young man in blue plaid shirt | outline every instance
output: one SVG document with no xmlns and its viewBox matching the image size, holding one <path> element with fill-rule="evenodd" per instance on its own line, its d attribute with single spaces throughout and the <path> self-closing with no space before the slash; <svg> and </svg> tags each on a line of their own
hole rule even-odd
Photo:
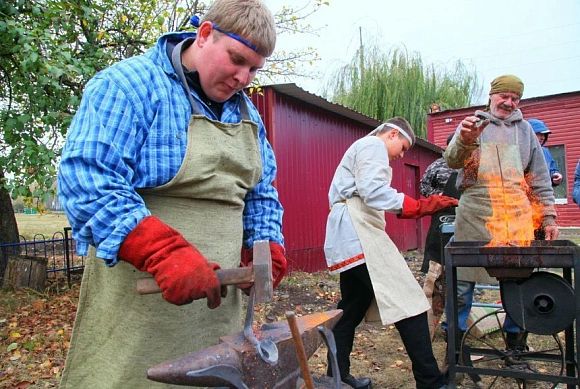
<svg viewBox="0 0 580 389">
<path fill-rule="evenodd" d="M 61 388 L 117 388 L 158 387 L 146 379 L 145 370 L 154 364 L 216 343 L 220 336 L 239 330 L 242 315 L 240 292 L 234 288 L 227 294 L 214 273 L 215 269 L 252 265 L 252 245 L 258 240 L 270 240 L 275 287 L 279 284 L 286 270 L 281 224 L 283 211 L 273 184 L 276 173 L 275 159 L 259 114 L 244 92 L 275 47 L 275 27 L 272 15 L 260 0 L 216 0 L 201 21 L 195 19 L 196 33 L 172 33 L 162 36 L 154 47 L 142 55 L 122 61 L 100 72 L 87 84 L 80 107 L 73 120 L 63 152 L 59 174 L 59 195 L 71 224 L 79 255 L 88 255 L 82 284 L 78 311 Z M 153 277 L 163 295 L 138 296 L 135 288 L 136 281 L 144 277 Z"/>
</svg>

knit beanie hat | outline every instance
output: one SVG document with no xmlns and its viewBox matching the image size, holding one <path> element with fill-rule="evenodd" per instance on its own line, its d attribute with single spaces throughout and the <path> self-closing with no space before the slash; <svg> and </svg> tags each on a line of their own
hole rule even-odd
<svg viewBox="0 0 580 389">
<path fill-rule="evenodd" d="M 506 92 L 512 92 L 517 94 L 521 97 L 523 95 L 524 85 L 520 78 L 514 75 L 503 75 L 494 79 L 491 83 L 491 88 L 489 94 L 490 95 L 497 93 Z"/>
</svg>

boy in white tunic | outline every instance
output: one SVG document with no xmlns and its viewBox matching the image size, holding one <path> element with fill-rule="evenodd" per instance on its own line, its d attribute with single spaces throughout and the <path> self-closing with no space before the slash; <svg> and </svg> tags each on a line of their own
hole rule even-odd
<svg viewBox="0 0 580 389">
<path fill-rule="evenodd" d="M 432 352 L 426 312 L 429 308 L 429 303 L 402 256 L 385 231 L 385 211 L 399 214 L 403 218 L 417 218 L 457 204 L 457 199 L 436 195 L 417 200 L 411 198 L 391 187 L 392 170 L 388 162 L 402 157 L 415 141 L 415 135 L 409 123 L 404 118 L 396 117 L 386 121 L 366 136 L 353 143 L 345 153 L 335 173 L 329 192 L 331 211 L 327 221 L 325 253 L 329 270 L 333 273 L 340 273 L 341 300 L 337 307 L 345 312 L 333 330 L 336 341 L 338 363 L 342 381 L 354 388 L 371 388 L 371 381 L 367 378 L 356 378 L 350 375 L 350 363 L 349 356 L 352 350 L 355 330 L 362 320 L 372 303 L 376 302 L 383 326 L 394 323 L 399 332 L 411 361 L 417 388 L 441 388 L 445 383 Z"/>
</svg>

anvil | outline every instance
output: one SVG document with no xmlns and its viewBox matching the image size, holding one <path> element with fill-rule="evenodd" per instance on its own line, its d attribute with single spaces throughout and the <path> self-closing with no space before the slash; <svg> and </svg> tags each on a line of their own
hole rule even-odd
<svg viewBox="0 0 580 389">
<path fill-rule="evenodd" d="M 148 369 L 147 374 L 149 379 L 164 383 L 200 387 L 227 387 L 241 389 L 295 389 L 297 380 L 300 375 L 299 364 L 291 331 L 286 321 L 280 321 L 272 323 L 263 324 L 256 334 L 259 339 L 269 339 L 277 345 L 279 356 L 278 363 L 273 366 L 263 361 L 257 353 L 255 348 L 244 336 L 242 332 L 220 338 L 220 343 L 214 346 L 188 354 L 180 358 L 162 363 Z M 298 327 L 302 337 L 307 357 L 311 357 L 323 341 L 316 327 L 323 326 L 331 330 L 342 315 L 342 310 L 332 310 L 304 316 L 297 318 Z"/>
</svg>

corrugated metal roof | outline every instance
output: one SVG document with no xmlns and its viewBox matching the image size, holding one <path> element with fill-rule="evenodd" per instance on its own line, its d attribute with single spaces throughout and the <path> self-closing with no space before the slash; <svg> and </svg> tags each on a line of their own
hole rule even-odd
<svg viewBox="0 0 580 389">
<path fill-rule="evenodd" d="M 272 89 L 278 93 L 289 96 L 335 114 L 339 115 L 372 127 L 376 127 L 381 124 L 381 121 L 370 117 L 342 105 L 330 102 L 322 97 L 311 93 L 299 87 L 293 83 L 286 83 L 284 84 L 278 84 L 264 85 L 261 87 L 267 87 Z M 442 149 L 438 146 L 427 141 L 427 140 L 417 137 L 416 144 L 436 152 L 442 152 Z"/>
<path fill-rule="evenodd" d="M 280 84 L 264 85 L 273 89 L 277 92 L 301 100 L 317 107 L 345 117 L 376 128 L 381 122 L 378 120 L 367 116 L 342 105 L 330 102 L 322 97 L 311 93 L 299 87 L 293 83 L 287 83 L 285 84 Z"/>
</svg>

